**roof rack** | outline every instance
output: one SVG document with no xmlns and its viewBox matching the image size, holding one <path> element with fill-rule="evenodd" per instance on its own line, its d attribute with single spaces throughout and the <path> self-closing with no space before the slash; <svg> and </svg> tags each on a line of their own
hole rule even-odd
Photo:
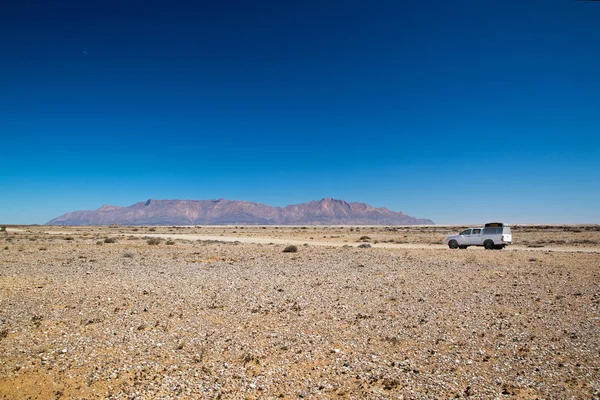
<svg viewBox="0 0 600 400">
<path fill-rule="evenodd" d="M 503 227 L 504 225 L 503 223 L 497 222 L 492 222 L 490 223 L 486 223 L 485 225 L 486 229 L 488 227 Z"/>
</svg>

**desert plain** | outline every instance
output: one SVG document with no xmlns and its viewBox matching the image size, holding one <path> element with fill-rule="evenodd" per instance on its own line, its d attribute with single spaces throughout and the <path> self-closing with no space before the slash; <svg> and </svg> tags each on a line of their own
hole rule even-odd
<svg viewBox="0 0 600 400">
<path fill-rule="evenodd" d="M 461 231 L 462 227 L 436 226 L 376 227 L 352 226 L 310 226 L 84 227 L 12 226 L 0 234 L 0 397 L 8 399 L 128 399 L 223 398 L 246 399 L 347 398 L 351 399 L 506 398 L 536 399 L 600 398 L 600 226 L 513 225 L 513 245 L 503 250 L 449 250 L 443 243 L 444 236 Z M 296 251 L 283 252 L 291 244 Z"/>
</svg>

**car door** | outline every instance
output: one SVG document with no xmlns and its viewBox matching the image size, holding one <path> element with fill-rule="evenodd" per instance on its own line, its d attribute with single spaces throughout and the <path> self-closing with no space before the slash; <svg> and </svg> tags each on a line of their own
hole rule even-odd
<svg viewBox="0 0 600 400">
<path fill-rule="evenodd" d="M 470 241 L 471 233 L 471 229 L 466 229 L 459 234 L 459 238 L 458 243 L 460 246 L 464 245 L 468 245 Z"/>
<path fill-rule="evenodd" d="M 477 229 L 473 229 L 469 238 L 469 244 L 472 245 L 481 245 L 482 243 L 482 229 L 476 228 Z"/>
</svg>

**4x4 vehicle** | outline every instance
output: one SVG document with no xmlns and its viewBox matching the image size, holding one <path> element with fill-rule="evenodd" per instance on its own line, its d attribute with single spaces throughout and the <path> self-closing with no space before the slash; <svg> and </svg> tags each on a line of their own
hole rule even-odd
<svg viewBox="0 0 600 400">
<path fill-rule="evenodd" d="M 452 249 L 460 248 L 461 249 L 465 249 L 469 246 L 483 246 L 487 249 L 502 249 L 507 245 L 512 243 L 512 235 L 510 227 L 503 224 L 503 223 L 494 222 L 492 223 L 488 223 L 482 228 L 469 228 L 456 235 L 451 235 L 446 238 L 445 243 Z"/>
</svg>

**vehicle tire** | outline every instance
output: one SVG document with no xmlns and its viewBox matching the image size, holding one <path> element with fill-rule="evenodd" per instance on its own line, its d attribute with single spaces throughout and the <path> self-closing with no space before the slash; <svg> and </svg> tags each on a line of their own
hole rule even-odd
<svg viewBox="0 0 600 400">
<path fill-rule="evenodd" d="M 459 246 L 459 249 L 467 249 L 468 246 Z"/>
<path fill-rule="evenodd" d="M 455 240 L 451 240 L 448 244 L 449 248 L 452 249 L 457 249 L 459 247 L 457 241 Z"/>
<path fill-rule="evenodd" d="M 485 249 L 490 250 L 492 250 L 494 247 L 494 243 L 493 241 L 488 239 L 484 241 L 484 245 Z"/>
<path fill-rule="evenodd" d="M 496 250 L 501 250 L 505 247 L 502 245 L 495 245 L 494 248 Z"/>
</svg>

